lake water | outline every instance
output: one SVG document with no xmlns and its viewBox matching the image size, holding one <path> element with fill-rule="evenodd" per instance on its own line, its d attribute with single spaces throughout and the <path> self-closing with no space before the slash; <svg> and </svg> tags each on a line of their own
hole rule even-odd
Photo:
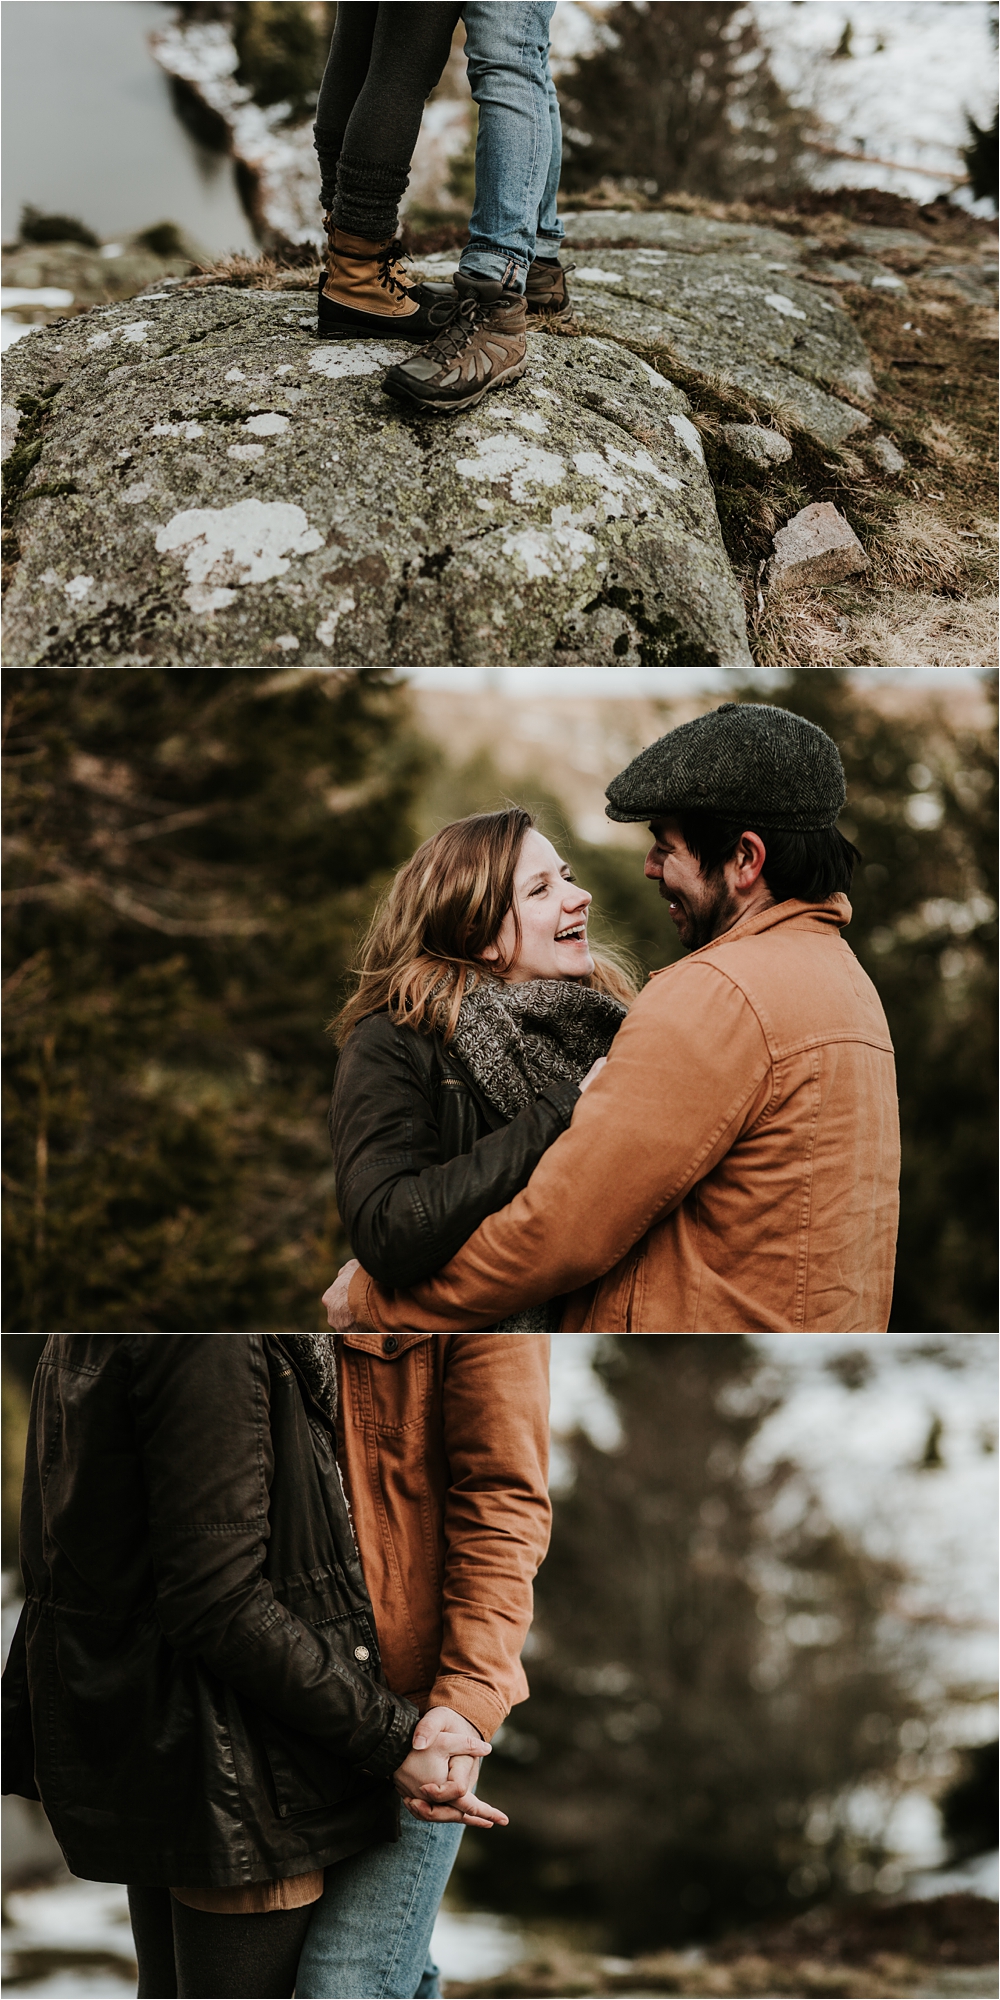
<svg viewBox="0 0 1000 2000">
<path fill-rule="evenodd" d="M 198 245 L 215 254 L 255 248 L 253 234 L 238 198 L 232 160 L 196 145 L 172 110 L 169 85 L 150 52 L 148 34 L 171 19 L 174 10 L 153 0 L 7 0 L 0 10 L 3 30 L 3 157 L 2 230 L 5 243 L 16 239 L 23 205 L 78 217 L 103 239 L 128 235 L 166 219 L 176 222 Z"/>
</svg>

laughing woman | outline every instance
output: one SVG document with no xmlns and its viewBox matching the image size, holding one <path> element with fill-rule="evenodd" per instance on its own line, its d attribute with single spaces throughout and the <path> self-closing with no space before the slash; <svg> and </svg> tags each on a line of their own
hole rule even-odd
<svg viewBox="0 0 1000 2000">
<path fill-rule="evenodd" d="M 379 1283 L 403 1290 L 443 1266 L 487 1216 L 506 1205 L 527 1182 L 542 1155 L 569 1124 L 577 1100 L 606 1056 L 635 991 L 626 973 L 609 956 L 594 957 L 588 939 L 589 896 L 522 808 L 459 819 L 426 841 L 398 875 L 366 941 L 357 989 L 337 1019 L 340 1058 L 330 1116 L 339 1208 L 356 1258 Z M 559 1327 L 559 1300 L 504 1321 L 500 1330 L 544 1331 Z M 325 1295 L 330 1325 L 346 1328 L 343 1275 Z"/>
</svg>

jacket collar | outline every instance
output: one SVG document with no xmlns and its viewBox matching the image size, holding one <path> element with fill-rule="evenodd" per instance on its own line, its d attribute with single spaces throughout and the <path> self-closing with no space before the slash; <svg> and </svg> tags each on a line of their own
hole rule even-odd
<svg viewBox="0 0 1000 2000">
<path fill-rule="evenodd" d="M 720 947 L 795 922 L 799 928 L 821 931 L 825 929 L 842 929 L 850 923 L 852 916 L 851 904 L 845 894 L 838 893 L 821 902 L 810 902 L 798 899 L 788 899 L 745 917 L 730 929 L 686 957 L 682 962 L 707 954 Z M 675 965 L 659 969 L 649 976 L 654 978 L 674 969 Z"/>
</svg>

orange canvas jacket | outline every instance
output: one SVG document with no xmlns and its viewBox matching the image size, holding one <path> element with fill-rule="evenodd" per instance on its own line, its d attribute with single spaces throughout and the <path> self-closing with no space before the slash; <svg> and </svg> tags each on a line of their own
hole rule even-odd
<svg viewBox="0 0 1000 2000">
<path fill-rule="evenodd" d="M 425 1710 L 433 1705 L 454 1708 L 488 1738 L 529 1691 L 519 1656 L 532 1619 L 532 1582 L 548 1546 L 551 1512 L 547 1489 L 549 1421 L 549 1341 L 546 1335 L 345 1335 L 337 1339 L 339 1391 L 338 1448 L 388 1684 Z"/>
<path fill-rule="evenodd" d="M 570 1126 L 547 1151 L 526 1187 L 507 1207 L 487 1219 L 445 1268 L 408 1294 L 386 1293 L 360 1271 L 351 1285 L 350 1304 L 358 1325 L 384 1329 L 488 1326 L 522 1306 L 569 1293 L 563 1330 L 660 1332 L 885 1331 L 889 1318 L 898 1209 L 899 1135 L 892 1047 L 881 1001 L 840 932 L 852 914 L 845 896 L 816 905 L 790 899 L 744 919 L 723 936 L 652 977 L 615 1038 L 607 1066 L 579 1101 Z"/>
</svg>

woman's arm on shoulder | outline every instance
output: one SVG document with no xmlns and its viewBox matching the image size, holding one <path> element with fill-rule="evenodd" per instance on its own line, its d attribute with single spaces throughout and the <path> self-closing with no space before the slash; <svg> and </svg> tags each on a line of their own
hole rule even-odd
<svg viewBox="0 0 1000 2000">
<path fill-rule="evenodd" d="M 469 1150 L 442 1164 L 430 1062 L 424 1062 L 416 1034 L 381 1014 L 359 1023 L 340 1057 L 331 1111 L 331 1137 L 334 1150 L 339 1210 L 357 1259 L 379 1283 L 403 1289 L 432 1274 L 450 1259 L 485 1218 L 507 1204 L 524 1187 L 545 1151 L 568 1125 L 579 1094 L 576 1084 L 556 1083 L 508 1125 L 478 1140 Z"/>
</svg>

